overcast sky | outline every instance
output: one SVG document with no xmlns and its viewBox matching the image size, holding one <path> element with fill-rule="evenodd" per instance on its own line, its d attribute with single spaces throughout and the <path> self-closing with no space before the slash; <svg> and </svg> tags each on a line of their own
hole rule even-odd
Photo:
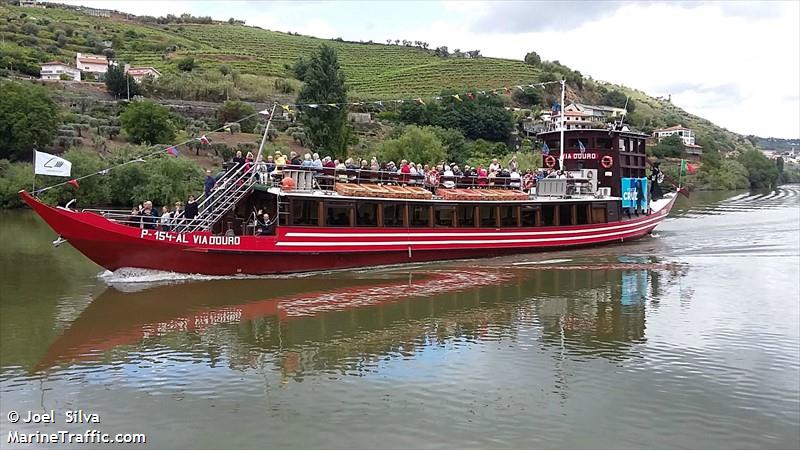
<svg viewBox="0 0 800 450">
<path fill-rule="evenodd" d="M 186 12 L 222 20 L 233 17 L 267 29 L 298 32 L 319 37 L 383 42 L 387 39 L 418 40 L 464 50 L 479 49 L 486 56 L 520 59 L 532 49 L 546 59 L 559 61 L 593 78 L 634 87 L 654 96 L 671 94 L 674 104 L 738 133 L 800 139 L 800 1 L 730 2 L 701 2 L 545 1 L 493 2 L 473 1 L 443 2 L 322 2 L 292 3 L 257 1 L 116 1 L 60 0 L 64 2 L 156 16 Z"/>
</svg>

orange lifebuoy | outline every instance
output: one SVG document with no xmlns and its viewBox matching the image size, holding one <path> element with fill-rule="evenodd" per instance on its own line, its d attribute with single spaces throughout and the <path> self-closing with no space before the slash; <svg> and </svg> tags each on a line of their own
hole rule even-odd
<svg viewBox="0 0 800 450">
<path fill-rule="evenodd" d="M 606 169 L 612 168 L 613 164 L 613 159 L 610 155 L 606 155 L 602 157 L 601 162 L 601 166 Z"/>
<path fill-rule="evenodd" d="M 545 159 L 545 165 L 549 168 L 554 168 L 556 163 L 556 159 L 552 155 L 548 155 Z"/>
</svg>

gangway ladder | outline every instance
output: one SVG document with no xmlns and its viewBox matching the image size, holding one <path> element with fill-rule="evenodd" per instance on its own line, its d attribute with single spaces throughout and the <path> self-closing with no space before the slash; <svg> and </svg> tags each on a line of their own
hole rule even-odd
<svg viewBox="0 0 800 450">
<path fill-rule="evenodd" d="M 261 161 L 262 153 L 277 103 L 274 103 L 266 125 L 257 157 L 252 165 L 236 165 L 217 181 L 218 188 L 202 203 L 198 207 L 198 215 L 195 219 L 181 223 L 176 227 L 176 231 L 190 232 L 203 231 L 211 231 L 212 227 L 227 213 L 235 207 L 241 199 L 245 197 L 251 190 L 256 181 L 256 174 L 255 169 Z"/>
</svg>

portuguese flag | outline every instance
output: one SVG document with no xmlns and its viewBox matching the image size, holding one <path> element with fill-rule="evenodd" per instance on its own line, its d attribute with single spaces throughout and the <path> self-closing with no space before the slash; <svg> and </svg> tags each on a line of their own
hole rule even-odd
<svg viewBox="0 0 800 450">
<path fill-rule="evenodd" d="M 681 166 L 680 170 L 682 174 L 683 173 L 685 172 L 689 174 L 693 174 L 696 172 L 697 168 L 696 166 L 692 164 L 685 160 L 681 160 Z"/>
</svg>

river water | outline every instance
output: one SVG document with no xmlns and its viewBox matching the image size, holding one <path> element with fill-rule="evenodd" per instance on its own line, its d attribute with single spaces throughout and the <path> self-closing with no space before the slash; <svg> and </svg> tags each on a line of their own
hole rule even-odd
<svg viewBox="0 0 800 450">
<path fill-rule="evenodd" d="M 771 193 L 695 193 L 690 200 L 682 199 L 653 237 L 619 246 L 488 259 L 299 276 L 245 279 L 173 279 L 156 273 L 105 273 L 66 244 L 53 249 L 54 233 L 29 211 L 0 213 L 0 447 L 27 447 L 8 443 L 9 433 L 99 430 L 108 433 L 145 433 L 150 448 L 296 448 L 477 447 L 612 448 L 800 448 L 800 186 L 785 186 Z M 55 423 L 10 423 L 8 413 L 41 413 L 55 411 Z M 66 410 L 97 414 L 100 423 L 66 424 Z"/>
</svg>

